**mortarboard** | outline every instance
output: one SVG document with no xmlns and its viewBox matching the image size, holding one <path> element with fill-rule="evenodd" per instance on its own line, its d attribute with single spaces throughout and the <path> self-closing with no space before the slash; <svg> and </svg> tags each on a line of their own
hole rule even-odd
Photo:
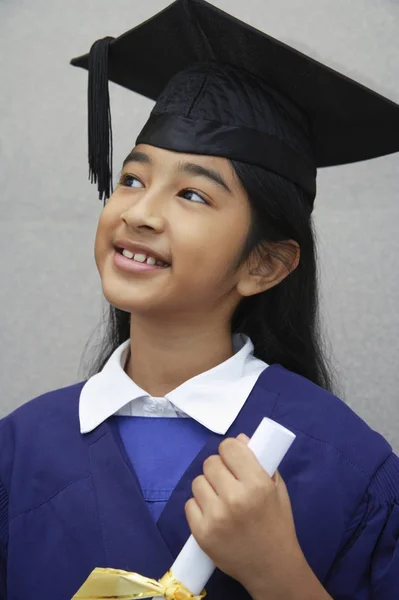
<svg viewBox="0 0 399 600">
<path fill-rule="evenodd" d="M 72 59 L 71 64 L 89 70 L 88 103 L 89 135 L 89 160 L 91 181 L 98 184 L 100 199 L 109 197 L 112 187 L 112 138 L 108 86 L 108 79 L 157 102 L 136 141 L 175 151 L 220 156 L 260 166 L 292 181 L 304 191 L 312 207 L 316 191 L 316 168 L 337 165 L 369 159 L 399 151 L 399 106 L 375 92 L 237 19 L 203 0 L 177 0 L 156 15 L 117 38 L 106 37 L 94 43 L 89 54 Z M 306 135 L 312 152 L 306 157 L 276 134 L 270 134 L 268 104 L 273 97 L 295 121 L 298 111 L 306 117 L 309 125 Z"/>
</svg>

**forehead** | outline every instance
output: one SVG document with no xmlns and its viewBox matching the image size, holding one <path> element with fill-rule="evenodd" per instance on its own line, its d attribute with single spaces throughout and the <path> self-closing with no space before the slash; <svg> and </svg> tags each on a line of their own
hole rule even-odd
<svg viewBox="0 0 399 600">
<path fill-rule="evenodd" d="M 149 159 L 148 163 L 155 167 L 164 167 L 173 169 L 184 163 L 190 163 L 197 164 L 203 167 L 215 169 L 222 173 L 226 177 L 230 177 L 231 182 L 236 178 L 235 173 L 230 161 L 227 158 L 215 156 L 199 154 L 187 153 L 173 151 L 146 144 L 139 144 L 134 147 L 129 155 L 136 153 L 140 153 L 146 155 Z"/>
</svg>

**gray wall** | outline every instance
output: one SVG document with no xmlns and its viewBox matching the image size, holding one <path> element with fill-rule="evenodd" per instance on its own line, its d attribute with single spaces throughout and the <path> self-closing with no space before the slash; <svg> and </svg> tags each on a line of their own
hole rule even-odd
<svg viewBox="0 0 399 600">
<path fill-rule="evenodd" d="M 100 285 L 93 258 L 93 241 L 101 205 L 87 179 L 86 147 L 86 72 L 68 66 L 70 57 L 86 52 L 94 40 L 105 35 L 118 35 L 167 5 L 169 0 L 114 0 L 0 0 L 0 176 L 1 202 L 0 237 L 0 291 L 1 381 L 0 414 L 4 414 L 40 393 L 80 380 L 79 365 L 85 344 L 101 317 L 103 303 Z M 399 154 L 361 164 L 326 170 L 319 173 L 318 196 L 314 215 L 319 236 L 323 315 L 339 376 L 341 395 L 370 425 L 381 432 L 399 449 L 398 373 L 399 293 L 398 258 L 399 190 Z M 291 44 L 399 102 L 399 2 L 392 0 L 214 0 L 215 5 Z M 116 170 L 134 142 L 135 136 L 147 116 L 152 103 L 120 88 L 111 87 Z"/>
</svg>

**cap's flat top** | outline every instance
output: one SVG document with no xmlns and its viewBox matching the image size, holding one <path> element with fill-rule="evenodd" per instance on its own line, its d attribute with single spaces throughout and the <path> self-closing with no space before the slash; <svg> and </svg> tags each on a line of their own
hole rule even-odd
<svg viewBox="0 0 399 600">
<path fill-rule="evenodd" d="M 399 106 L 360 84 L 233 17 L 203 0 L 177 0 L 161 12 L 111 42 L 109 58 L 109 80 L 150 98 L 156 100 L 170 78 L 180 71 L 198 62 L 213 61 L 232 64 L 245 69 L 287 96 L 305 111 L 311 120 L 314 139 L 314 148 L 318 167 L 354 162 L 399 151 Z M 88 53 L 70 61 L 74 65 L 88 69 Z"/>
</svg>

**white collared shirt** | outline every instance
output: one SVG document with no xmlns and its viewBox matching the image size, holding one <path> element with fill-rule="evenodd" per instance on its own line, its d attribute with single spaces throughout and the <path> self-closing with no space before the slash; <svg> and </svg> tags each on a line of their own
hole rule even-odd
<svg viewBox="0 0 399 600">
<path fill-rule="evenodd" d="M 254 346 L 250 338 L 243 334 L 234 334 L 232 338 L 235 355 L 211 369 L 191 378 L 161 398 L 152 397 L 129 377 L 124 370 L 130 347 L 130 340 L 127 340 L 116 349 L 100 372 L 88 379 L 80 392 L 79 413 L 81 433 L 89 433 L 112 415 L 158 417 L 191 417 L 215 433 L 225 434 L 239 413 L 261 373 L 269 365 L 253 355 Z"/>
</svg>

